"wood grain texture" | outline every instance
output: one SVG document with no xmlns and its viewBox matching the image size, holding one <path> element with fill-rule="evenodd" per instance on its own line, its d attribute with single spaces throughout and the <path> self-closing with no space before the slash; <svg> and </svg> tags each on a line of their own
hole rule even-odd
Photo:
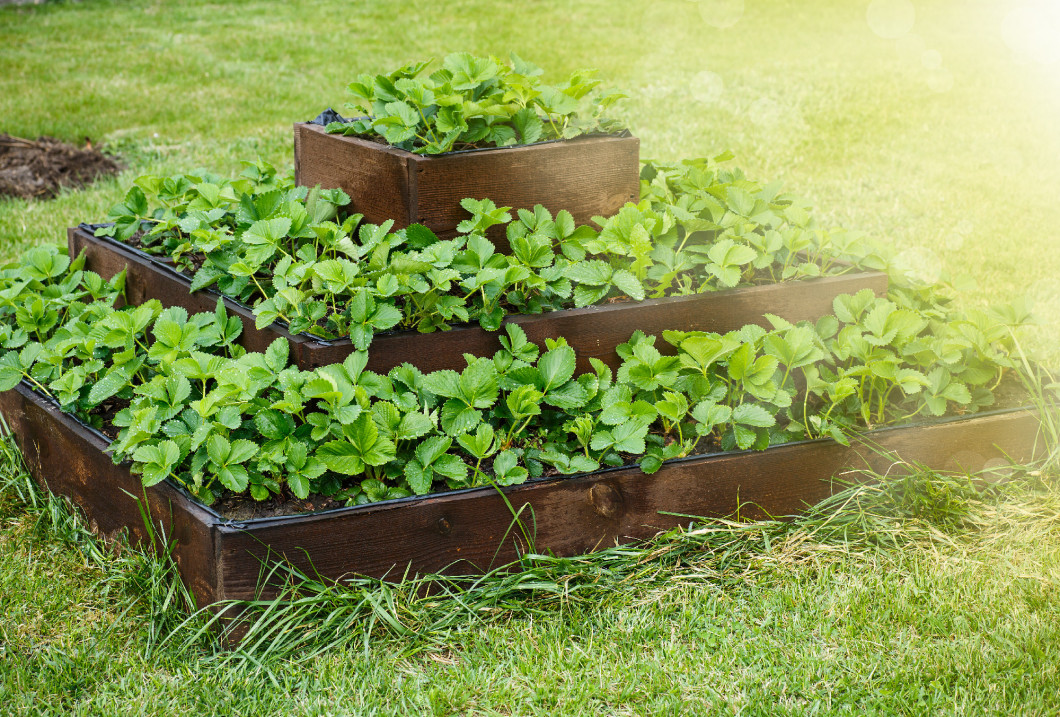
<svg viewBox="0 0 1060 717">
<path fill-rule="evenodd" d="M 554 215 L 565 209 L 571 213 L 577 224 L 587 224 L 596 216 L 613 216 L 626 203 L 639 201 L 639 140 L 633 137 L 587 137 L 561 142 L 434 157 L 416 155 L 410 166 L 410 183 L 414 188 L 416 221 L 436 231 L 451 232 L 469 214 L 458 204 L 464 197 L 489 198 L 499 206 L 529 209 L 540 203 Z"/>
<path fill-rule="evenodd" d="M 770 326 L 763 314 L 772 313 L 790 321 L 813 320 L 831 312 L 834 296 L 869 288 L 882 297 L 887 291 L 887 276 L 879 272 L 867 272 L 677 297 L 600 305 L 535 315 L 512 315 L 505 322 L 521 325 L 530 340 L 543 348 L 546 338 L 565 337 L 578 355 L 577 371 L 589 371 L 592 356 L 615 368 L 621 363 L 614 348 L 628 340 L 635 329 L 659 336 L 665 330 L 731 331 L 751 323 Z M 86 250 L 86 267 L 107 278 L 127 267 L 130 302 L 137 303 L 149 298 L 158 298 L 166 305 L 184 306 L 189 312 L 212 311 L 220 294 L 209 290 L 190 294 L 190 280 L 137 250 L 105 237 L 96 237 L 77 227 L 69 231 L 71 253 Z M 383 373 L 407 361 L 426 371 L 446 369 L 461 370 L 466 364 L 462 355 L 491 356 L 500 348 L 498 334 L 473 325 L 427 334 L 410 331 L 378 334 L 370 347 L 368 369 Z M 252 310 L 226 298 L 229 313 L 240 318 L 244 327 L 240 343 L 250 350 L 262 351 L 279 335 L 290 341 L 292 361 L 304 370 L 342 362 L 355 349 L 349 340 L 319 341 L 305 335 L 293 336 L 278 324 L 257 330 Z M 661 351 L 669 348 L 659 341 Z"/>
<path fill-rule="evenodd" d="M 364 215 L 367 221 L 378 224 L 392 218 L 399 229 L 416 221 L 412 212 L 411 189 L 409 183 L 409 153 L 391 148 L 382 144 L 327 134 L 322 127 L 296 122 L 294 129 L 295 178 L 297 185 L 311 187 L 318 185 L 325 189 L 341 188 L 351 197 L 352 203 L 347 209 Z"/>
<path fill-rule="evenodd" d="M 393 218 L 397 229 L 412 223 L 422 223 L 443 237 L 454 236 L 458 223 L 470 215 L 458 203 L 465 198 L 490 198 L 499 206 L 530 209 L 540 203 L 554 214 L 565 208 L 579 225 L 589 223 L 593 217 L 614 215 L 626 202 L 639 200 L 639 140 L 634 137 L 585 137 L 559 142 L 429 156 L 406 152 L 366 139 L 327 134 L 322 126 L 299 123 L 294 125 L 296 176 L 298 185 L 342 189 L 351 196 L 353 209 L 375 224 Z"/>
<path fill-rule="evenodd" d="M 824 440 L 784 445 L 763 451 L 696 457 L 668 463 L 650 477 L 634 466 L 573 478 L 552 478 L 503 489 L 538 549 L 569 556 L 639 539 L 690 521 L 677 515 L 763 517 L 792 515 L 830 495 L 838 487 L 831 477 L 841 475 L 846 481 L 864 479 L 863 469 L 894 474 L 905 463 L 917 462 L 936 469 L 977 470 L 1005 456 L 1022 463 L 1035 457 L 1039 421 L 1034 411 L 1014 411 L 926 425 L 880 430 L 866 435 L 849 448 Z M 310 515 L 236 522 L 225 520 L 165 482 L 146 490 L 154 521 L 176 545 L 174 552 L 182 577 L 202 605 L 224 599 L 254 598 L 264 562 L 282 557 L 325 578 L 336 579 L 352 573 L 398 578 L 407 571 L 469 573 L 505 564 L 528 547 L 505 501 L 494 488 L 482 488 L 342 509 Z M 114 465 L 104 452 L 107 442 L 22 384 L 0 395 L 0 409 L 15 435 L 31 472 L 38 481 L 78 504 L 101 533 L 108 535 L 127 529 L 136 541 L 146 539 L 134 496 L 142 493 L 140 482 L 125 465 Z"/>
</svg>

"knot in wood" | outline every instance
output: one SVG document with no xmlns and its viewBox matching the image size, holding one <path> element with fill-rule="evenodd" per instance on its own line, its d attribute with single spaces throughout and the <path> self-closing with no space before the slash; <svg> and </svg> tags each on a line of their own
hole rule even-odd
<svg viewBox="0 0 1060 717">
<path fill-rule="evenodd" d="M 619 491 L 610 485 L 603 483 L 598 483 L 590 488 L 588 494 L 589 501 L 597 513 L 606 518 L 612 518 L 617 514 L 621 507 L 622 501 L 622 497 Z"/>
</svg>

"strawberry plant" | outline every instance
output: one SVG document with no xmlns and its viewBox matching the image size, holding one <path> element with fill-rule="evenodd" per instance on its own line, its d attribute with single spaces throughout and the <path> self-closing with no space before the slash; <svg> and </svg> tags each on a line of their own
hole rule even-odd
<svg viewBox="0 0 1060 717">
<path fill-rule="evenodd" d="M 567 211 L 554 216 L 542 207 L 514 212 L 487 199 L 466 199 L 461 203 L 470 216 L 459 225 L 460 235 L 444 241 L 419 224 L 394 232 L 392 221 L 377 225 L 362 223 L 359 215 L 339 216 L 349 200 L 340 190 L 307 191 L 257 165 L 231 182 L 207 175 L 140 178 L 111 215 L 115 223 L 96 232 L 133 242 L 149 253 L 171 257 L 192 279 L 192 290 L 211 287 L 253 308 L 259 328 L 280 320 L 291 330 L 329 339 L 349 338 L 357 349 L 368 350 L 375 333 L 392 330 L 435 331 L 470 322 L 495 332 L 509 313 L 538 313 L 606 302 L 686 295 L 751 284 L 817 276 L 849 270 L 834 257 L 859 255 L 868 266 L 877 261 L 862 244 L 835 242 L 834 235 L 816 228 L 801 204 L 705 160 L 673 168 L 645 166 L 644 199 L 609 218 L 597 217 L 599 227 L 577 226 Z M 486 231 L 502 225 L 511 251 L 501 254 Z M 24 324 L 50 320 L 27 313 Z"/>
<path fill-rule="evenodd" d="M 437 70 L 423 76 L 432 60 L 406 65 L 386 75 L 362 74 L 347 87 L 353 100 L 345 106 L 358 117 L 349 121 L 328 123 L 327 132 L 377 137 L 396 147 L 419 154 L 438 154 L 456 150 L 529 144 L 556 139 L 570 139 L 587 133 L 614 133 L 624 127 L 602 115 L 625 95 L 613 90 L 602 90 L 593 70 L 577 71 L 560 85 L 547 85 L 541 81 L 542 70 L 511 53 L 509 63 L 462 52 L 448 55 Z"/>
</svg>

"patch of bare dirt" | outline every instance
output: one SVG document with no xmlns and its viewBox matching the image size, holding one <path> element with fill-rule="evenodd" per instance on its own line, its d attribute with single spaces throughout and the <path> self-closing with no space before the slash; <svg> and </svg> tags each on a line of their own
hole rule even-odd
<svg viewBox="0 0 1060 717">
<path fill-rule="evenodd" d="M 0 196 L 10 196 L 26 199 L 49 199 L 55 196 L 62 187 L 78 188 L 94 181 L 103 176 L 114 176 L 124 168 L 115 158 L 104 154 L 87 141 L 84 147 L 80 148 L 51 137 L 41 137 L 36 140 L 31 140 L 0 133 Z"/>
</svg>

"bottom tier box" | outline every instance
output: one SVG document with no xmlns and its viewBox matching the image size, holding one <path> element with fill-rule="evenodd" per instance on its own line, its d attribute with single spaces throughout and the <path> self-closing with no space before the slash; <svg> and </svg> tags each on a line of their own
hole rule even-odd
<svg viewBox="0 0 1060 717">
<path fill-rule="evenodd" d="M 164 483 L 145 489 L 126 465 L 115 465 L 107 451 L 107 437 L 60 411 L 59 407 L 22 384 L 0 395 L 0 411 L 14 434 L 33 478 L 53 492 L 67 497 L 84 511 L 95 530 L 108 537 L 125 531 L 134 543 L 149 540 L 140 506 L 147 500 L 155 532 L 174 542 L 173 554 L 181 576 L 201 607 L 222 600 L 252 599 L 271 591 L 259 584 L 266 562 L 279 557 L 328 580 L 354 574 L 381 577 L 432 573 L 469 574 L 504 565 L 528 548 L 524 535 L 533 537 L 535 551 L 569 556 L 642 539 L 689 522 L 688 516 L 760 518 L 792 515 L 829 496 L 847 481 L 871 471 L 880 474 L 914 463 L 940 470 L 978 471 L 995 464 L 1031 461 L 1041 450 L 1038 413 L 1027 409 L 1011 409 L 924 424 L 881 429 L 861 435 L 849 448 L 828 439 L 791 443 L 756 452 L 732 452 L 669 461 L 654 475 L 644 475 L 637 466 L 604 470 L 578 477 L 541 479 L 502 489 L 478 488 L 287 517 L 234 521 L 201 504 L 174 485 Z M 513 528 L 513 510 L 520 515 L 523 529 Z"/>
</svg>

